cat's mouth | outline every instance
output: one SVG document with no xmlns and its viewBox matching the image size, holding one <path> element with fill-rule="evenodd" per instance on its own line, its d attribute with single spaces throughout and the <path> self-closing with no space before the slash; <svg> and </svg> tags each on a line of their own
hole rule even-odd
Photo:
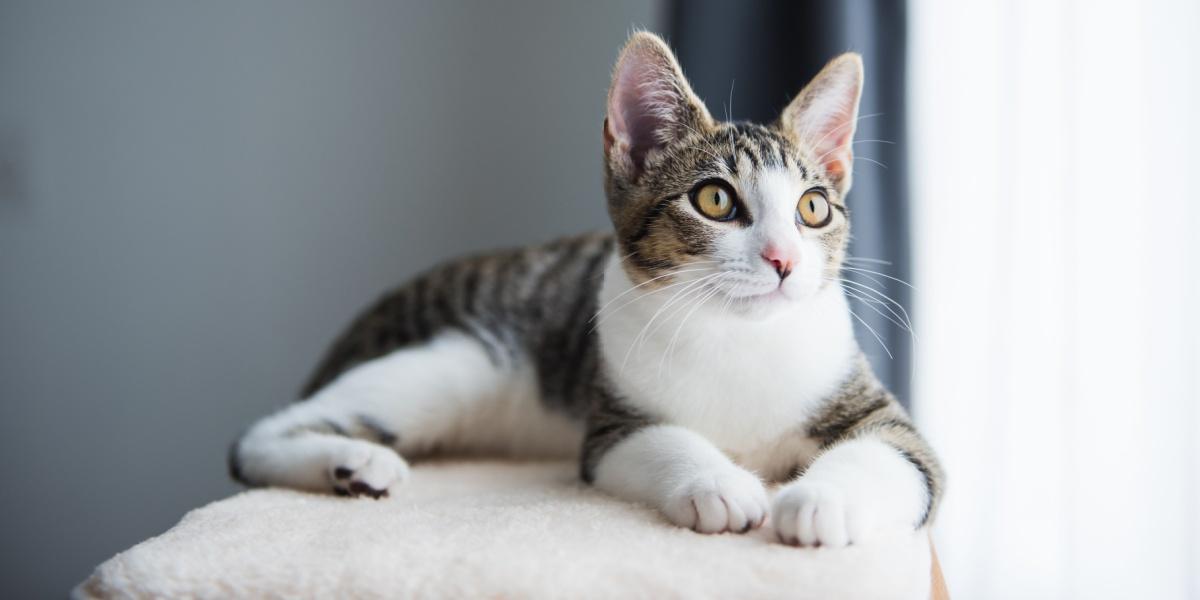
<svg viewBox="0 0 1200 600">
<path fill-rule="evenodd" d="M 747 311 L 756 312 L 781 308 L 809 297 L 816 291 L 802 283 L 794 285 L 786 285 L 780 283 L 775 285 L 763 284 L 759 285 L 752 289 L 737 290 L 741 293 L 730 294 L 730 304 Z"/>
<path fill-rule="evenodd" d="M 794 280 L 795 276 L 785 281 L 778 279 L 773 272 L 770 277 L 757 277 L 745 272 L 733 271 L 718 275 L 709 274 L 713 279 L 702 285 L 714 292 L 707 297 L 714 299 L 711 304 L 737 312 L 758 313 L 764 311 L 770 312 L 801 300 L 809 295 L 808 286 Z M 701 304 L 710 304 L 709 300 L 703 300 Z M 701 291 L 699 295 L 704 298 L 705 293 Z"/>
<path fill-rule="evenodd" d="M 740 294 L 732 297 L 732 303 L 733 303 L 745 308 L 756 308 L 767 307 L 790 301 L 791 299 L 781 286 L 775 286 L 765 291 Z"/>
<path fill-rule="evenodd" d="M 789 296 L 784 291 L 783 286 L 778 286 L 768 292 L 751 295 L 744 298 L 748 301 L 761 303 L 766 302 L 771 302 L 789 300 Z"/>
</svg>

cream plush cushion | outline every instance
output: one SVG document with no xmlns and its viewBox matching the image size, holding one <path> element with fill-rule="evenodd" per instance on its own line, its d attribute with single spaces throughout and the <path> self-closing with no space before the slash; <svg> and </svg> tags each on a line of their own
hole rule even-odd
<svg viewBox="0 0 1200 600">
<path fill-rule="evenodd" d="M 188 513 L 175 527 L 107 560 L 73 592 L 79 598 L 152 597 L 573 598 L 929 598 L 931 558 L 926 532 L 905 533 L 844 549 L 798 549 L 774 543 L 767 528 L 747 535 L 702 535 L 669 525 L 653 511 L 602 495 L 578 482 L 573 463 L 438 462 L 417 466 L 410 481 L 394 489 L 390 498 L 379 500 L 342 498 L 275 489 L 247 491 Z"/>
</svg>

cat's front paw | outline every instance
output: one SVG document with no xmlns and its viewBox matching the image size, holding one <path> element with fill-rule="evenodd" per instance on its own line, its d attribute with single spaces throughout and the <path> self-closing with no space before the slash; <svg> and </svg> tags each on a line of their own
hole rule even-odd
<svg viewBox="0 0 1200 600">
<path fill-rule="evenodd" d="M 766 518 L 769 504 L 763 484 L 756 476 L 740 468 L 698 474 L 678 487 L 665 504 L 663 512 L 673 523 L 703 533 L 719 533 L 728 531 L 742 533 L 761 526 Z"/>
<path fill-rule="evenodd" d="M 407 464 L 394 450 L 373 443 L 359 440 L 352 440 L 344 449 L 335 456 L 330 467 L 330 477 L 334 493 L 343 496 L 368 496 L 375 499 L 388 496 L 388 489 L 408 477 L 409 469 Z"/>
<path fill-rule="evenodd" d="M 771 518 L 776 534 L 782 542 L 793 545 L 808 546 L 843 547 L 862 538 L 867 526 L 872 520 L 869 507 L 849 503 L 846 494 L 840 486 L 832 483 L 801 479 L 786 486 L 776 495 L 771 513 Z"/>
<path fill-rule="evenodd" d="M 884 531 L 915 531 L 929 511 L 929 488 L 925 478 L 910 461 L 889 444 L 869 438 L 840 443 L 816 459 L 801 478 L 783 487 L 775 497 L 771 517 L 773 528 L 783 542 L 796 545 L 840 547 L 863 542 Z"/>
</svg>

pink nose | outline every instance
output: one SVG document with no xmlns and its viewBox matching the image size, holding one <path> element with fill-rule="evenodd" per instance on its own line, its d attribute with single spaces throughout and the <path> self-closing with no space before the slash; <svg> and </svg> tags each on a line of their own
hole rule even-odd
<svg viewBox="0 0 1200 600">
<path fill-rule="evenodd" d="M 782 281 L 791 273 L 793 265 L 793 261 L 790 255 L 776 247 L 769 247 L 762 253 L 761 257 L 772 266 Z"/>
</svg>

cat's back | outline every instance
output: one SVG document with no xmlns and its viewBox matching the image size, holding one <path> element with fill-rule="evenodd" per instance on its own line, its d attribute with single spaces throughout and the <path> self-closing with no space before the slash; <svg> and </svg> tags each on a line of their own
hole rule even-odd
<svg viewBox="0 0 1200 600">
<path fill-rule="evenodd" d="M 364 310 L 334 342 L 300 393 L 305 399 L 351 368 L 408 346 L 423 343 L 448 330 L 458 330 L 477 339 L 497 364 L 532 360 L 541 372 L 585 359 L 594 343 L 587 323 L 595 312 L 596 292 L 601 283 L 606 259 L 612 251 L 614 241 L 611 233 L 590 233 L 557 239 L 547 243 L 468 256 L 441 263 L 388 292 Z"/>
</svg>

